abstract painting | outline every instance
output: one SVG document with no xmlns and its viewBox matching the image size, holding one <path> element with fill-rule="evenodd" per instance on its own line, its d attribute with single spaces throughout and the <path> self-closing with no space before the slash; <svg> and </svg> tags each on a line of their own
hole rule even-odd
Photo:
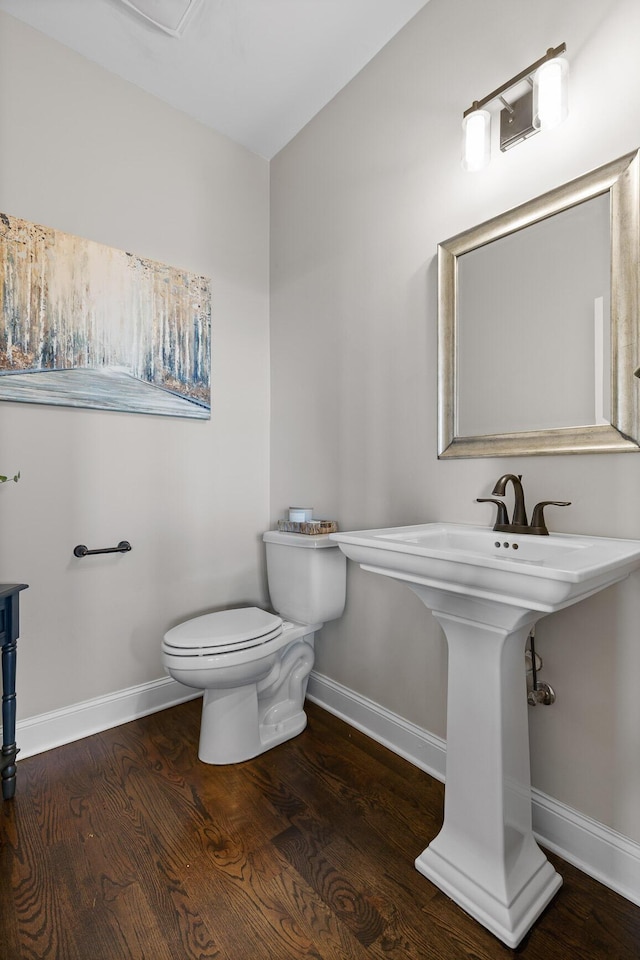
<svg viewBox="0 0 640 960">
<path fill-rule="evenodd" d="M 211 400 L 210 368 L 211 314 L 211 285 L 207 278 L 117 249 L 0 213 L 0 400 L 64 405 L 202 419 L 210 418 Z"/>
</svg>

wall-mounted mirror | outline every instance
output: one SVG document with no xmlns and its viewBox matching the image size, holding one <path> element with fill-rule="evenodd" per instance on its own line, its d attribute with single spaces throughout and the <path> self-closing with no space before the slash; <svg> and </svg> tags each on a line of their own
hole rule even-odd
<svg viewBox="0 0 640 960">
<path fill-rule="evenodd" d="M 438 457 L 443 458 L 640 450 L 640 381 L 632 375 L 639 364 L 640 192 L 640 154 L 636 151 L 438 245 Z"/>
</svg>

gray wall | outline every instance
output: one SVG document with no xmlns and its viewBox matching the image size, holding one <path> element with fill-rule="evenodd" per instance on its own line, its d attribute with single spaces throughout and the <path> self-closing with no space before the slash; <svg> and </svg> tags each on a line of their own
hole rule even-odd
<svg viewBox="0 0 640 960">
<path fill-rule="evenodd" d="M 0 403 L 0 473 L 22 470 L 22 482 L 0 486 L 0 580 L 31 585 L 23 596 L 18 675 L 18 718 L 33 716 L 162 677 L 160 642 L 163 632 L 181 619 L 213 608 L 264 598 L 259 535 L 268 521 L 269 372 L 268 367 L 268 163 L 9 17 L 0 14 L 0 211 L 212 277 L 213 304 L 213 415 L 209 422 L 10 403 Z M 108 546 L 129 539 L 134 549 L 126 556 L 74 559 L 73 545 Z"/>
<path fill-rule="evenodd" d="M 522 473 L 529 505 L 546 498 L 572 500 L 572 507 L 549 514 L 551 529 L 640 539 L 640 456 L 631 454 L 441 461 L 436 459 L 436 243 L 640 146 L 640 64 L 637 53 L 640 7 L 636 0 L 482 0 L 433 0 L 271 163 L 271 346 L 272 366 L 271 515 L 274 522 L 291 503 L 313 503 L 317 515 L 338 520 L 344 530 L 437 520 L 488 523 L 490 508 L 475 503 L 504 471 Z M 640 696 L 640 573 L 629 580 L 540 623 L 537 634 L 546 677 L 559 695 L 554 707 L 530 711 L 534 787 L 640 842 Z M 441 737 L 446 729 L 446 646 L 437 624 L 408 588 L 349 566 L 347 611 L 341 621 L 326 626 L 317 645 L 317 670 Z M 462 110 L 564 40 L 571 64 L 569 121 L 494 159 L 485 172 L 467 175 L 459 166 Z M 544 390 L 525 362 L 521 372 L 522 391 Z"/>
</svg>

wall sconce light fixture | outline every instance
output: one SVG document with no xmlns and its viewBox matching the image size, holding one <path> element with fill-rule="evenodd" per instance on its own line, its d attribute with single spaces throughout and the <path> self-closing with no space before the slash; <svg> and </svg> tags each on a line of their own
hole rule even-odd
<svg viewBox="0 0 640 960">
<path fill-rule="evenodd" d="M 561 56 L 566 52 L 566 43 L 549 49 L 545 55 L 482 99 L 473 103 L 463 114 L 463 142 L 462 165 L 464 170 L 471 171 L 480 170 L 489 163 L 491 148 L 491 113 L 483 108 L 498 99 L 503 105 L 500 115 L 500 148 L 503 152 L 542 130 L 550 129 L 563 121 L 568 113 L 568 61 Z M 505 99 L 504 94 L 512 90 L 511 103 Z"/>
</svg>

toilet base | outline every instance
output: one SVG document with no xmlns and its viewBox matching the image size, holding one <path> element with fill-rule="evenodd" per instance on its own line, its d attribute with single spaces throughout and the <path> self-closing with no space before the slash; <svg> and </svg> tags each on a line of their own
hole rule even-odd
<svg viewBox="0 0 640 960">
<path fill-rule="evenodd" d="M 198 757 L 202 762 L 214 765 L 234 764 L 251 759 L 301 733 L 307 725 L 307 718 L 303 709 L 274 723 L 259 723 L 259 717 L 257 692 L 254 685 L 233 689 L 204 691 Z"/>
<path fill-rule="evenodd" d="M 285 631 L 290 640 L 269 672 L 257 682 L 235 687 L 208 688 L 204 691 L 198 755 L 202 762 L 217 765 L 239 763 L 253 758 L 301 733 L 307 725 L 307 718 L 303 708 L 309 674 L 314 663 L 313 634 L 308 627 L 286 623 Z"/>
</svg>

